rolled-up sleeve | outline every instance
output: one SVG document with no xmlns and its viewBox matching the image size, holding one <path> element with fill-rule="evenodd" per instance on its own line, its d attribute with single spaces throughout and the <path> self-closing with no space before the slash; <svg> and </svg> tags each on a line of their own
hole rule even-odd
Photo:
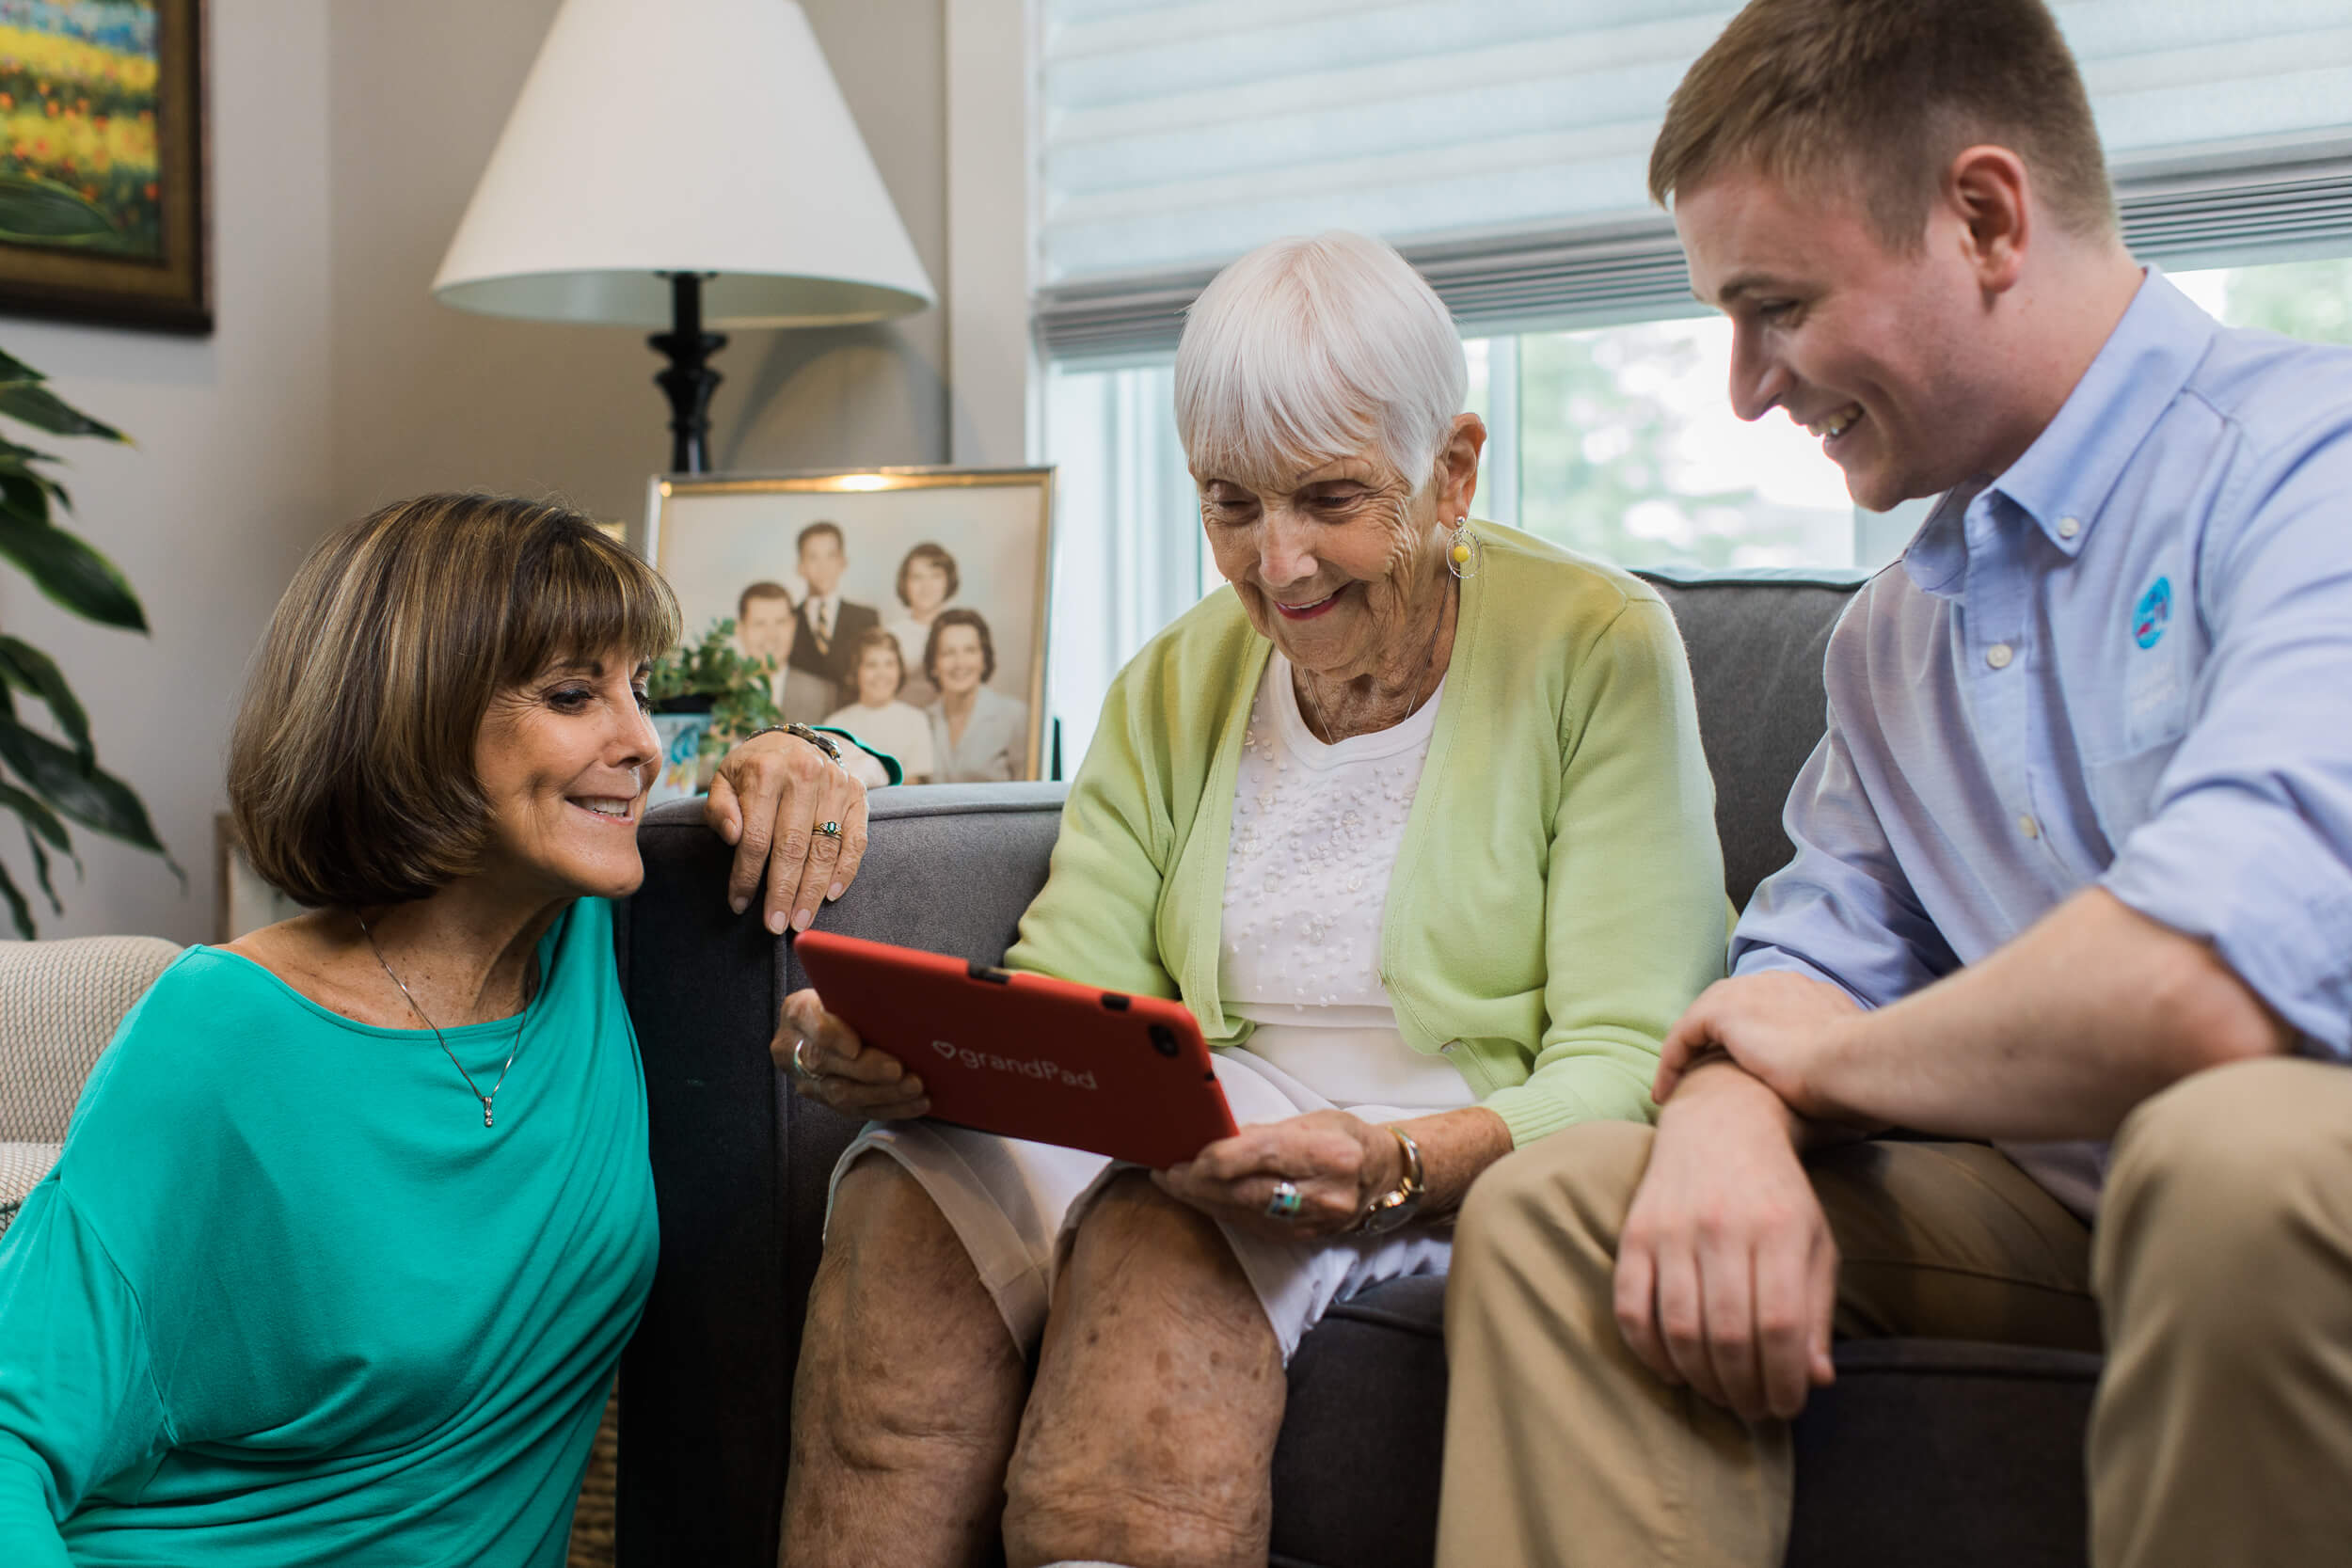
<svg viewBox="0 0 2352 1568">
<path fill-rule="evenodd" d="M 2302 451 L 2275 484 L 2259 476 L 2245 487 L 2262 498 L 2258 514 L 2233 531 L 2226 558 L 2209 563 L 2201 605 L 2215 639 L 2192 704 L 2193 720 L 2159 779 L 2153 812 L 2123 842 L 2101 882 L 2118 899 L 2161 924 L 2208 942 L 2241 979 L 2325 1054 L 2352 1057 L 2352 431 Z"/>
</svg>

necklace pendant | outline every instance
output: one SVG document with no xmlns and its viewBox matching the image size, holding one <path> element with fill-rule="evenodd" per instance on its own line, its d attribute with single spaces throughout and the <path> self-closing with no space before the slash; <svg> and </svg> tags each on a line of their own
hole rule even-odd
<svg viewBox="0 0 2352 1568">
<path fill-rule="evenodd" d="M 492 1101 L 486 1097 L 483 1101 L 485 1127 L 489 1129 L 493 1124 Z"/>
</svg>

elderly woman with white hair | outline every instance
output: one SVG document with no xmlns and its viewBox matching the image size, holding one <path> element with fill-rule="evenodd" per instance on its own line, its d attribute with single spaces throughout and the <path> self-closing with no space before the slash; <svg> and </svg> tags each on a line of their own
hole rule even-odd
<svg viewBox="0 0 2352 1568">
<path fill-rule="evenodd" d="M 1013 1568 L 1070 1559 L 1151 1565 L 1265 1562 L 1270 1466 L 1291 1352 L 1329 1305 L 1383 1279 L 1446 1268 L 1450 1216 L 1476 1175 L 1521 1142 L 1588 1118 L 1645 1119 L 1660 1040 L 1685 1005 L 1720 974 L 1726 932 L 1720 854 L 1685 657 L 1668 610 L 1642 582 L 1520 533 L 1468 519 L 1486 428 L 1465 411 L 1466 359 L 1445 308 L 1392 249 L 1352 234 L 1271 244 L 1226 269 L 1193 306 L 1175 366 L 1177 415 L 1215 562 L 1229 584 L 1156 637 L 1118 677 L 1067 805 L 1047 883 L 1026 912 L 1007 966 L 1184 1002 L 1202 1024 L 1241 1132 L 1161 1173 L 923 1121 L 922 1085 L 802 991 L 790 999 L 773 1049 L 805 1096 L 874 1119 L 842 1160 L 797 1371 L 784 1558 L 810 1565 L 982 1561 L 999 1529 Z M 1438 1432 L 1389 1433 L 1436 1457 Z"/>
</svg>

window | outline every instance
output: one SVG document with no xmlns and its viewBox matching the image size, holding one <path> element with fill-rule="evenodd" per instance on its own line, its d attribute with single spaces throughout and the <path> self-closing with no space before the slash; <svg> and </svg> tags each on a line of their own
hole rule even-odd
<svg viewBox="0 0 2352 1568">
<path fill-rule="evenodd" d="M 1184 306 L 1222 262 L 1274 235 L 1345 226 L 1390 237 L 1428 276 L 1465 329 L 1474 407 L 1489 423 L 1479 513 L 1622 564 L 1867 571 L 1894 559 L 1925 513 L 1920 502 L 1883 515 L 1856 512 L 1815 441 L 1778 414 L 1745 425 L 1727 407 L 1728 324 L 1693 318 L 1671 224 L 1646 205 L 1641 175 L 1667 92 L 1738 8 L 1699 0 L 1040 0 L 1035 331 L 1044 357 L 1042 451 L 1061 469 L 1050 693 L 1067 767 L 1081 755 L 1109 676 L 1152 633 L 1214 586 L 1170 412 L 1169 364 Z M 2082 66 L 2122 202 L 2127 242 L 2226 320 L 2340 341 L 2351 335 L 2352 234 L 2352 17 L 2337 0 L 2055 0 L 2053 8 Z"/>
<path fill-rule="evenodd" d="M 1748 424 L 1727 405 L 1729 324 L 1714 316 L 1589 330 L 1469 339 L 1470 404 L 1491 430 L 1480 480 L 1479 514 L 1619 564 L 1703 568 L 1795 567 L 1867 572 L 1893 561 L 1925 515 L 1926 502 L 1881 515 L 1852 508 L 1839 473 L 1804 431 L 1777 413 Z M 1114 366 L 1057 365 L 1048 371 L 1048 411 L 1060 513 L 1048 695 L 1061 730 L 1066 771 L 1081 757 L 1111 674 L 1161 626 L 1219 584 L 1204 548 L 1194 491 L 1174 431 L 1170 363 L 1166 357 Z M 2177 285 L 2225 322 L 2352 346 L 2352 258 L 2169 274 Z"/>
</svg>

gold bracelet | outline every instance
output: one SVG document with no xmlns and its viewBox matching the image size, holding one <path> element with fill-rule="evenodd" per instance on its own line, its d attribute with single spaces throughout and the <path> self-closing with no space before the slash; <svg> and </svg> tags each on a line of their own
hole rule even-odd
<svg viewBox="0 0 2352 1568">
<path fill-rule="evenodd" d="M 1391 1122 L 1384 1127 L 1397 1141 L 1405 1165 L 1397 1186 L 1373 1200 L 1354 1228 L 1367 1234 L 1383 1234 L 1400 1227 L 1416 1217 L 1425 1192 L 1424 1166 L 1416 1140 Z"/>
</svg>

